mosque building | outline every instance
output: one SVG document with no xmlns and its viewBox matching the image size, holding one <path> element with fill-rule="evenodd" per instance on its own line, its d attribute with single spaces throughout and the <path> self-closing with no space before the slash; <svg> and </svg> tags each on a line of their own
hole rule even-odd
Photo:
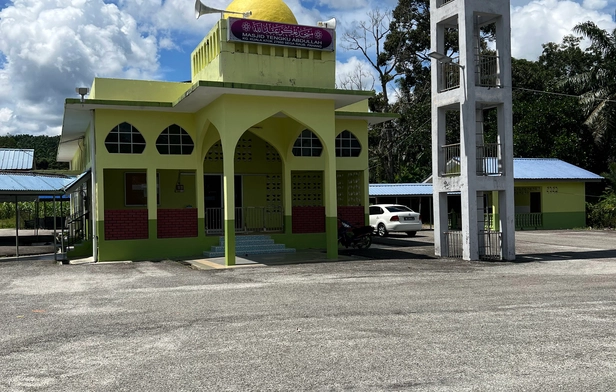
<svg viewBox="0 0 616 392">
<path fill-rule="evenodd" d="M 73 207 L 82 202 L 81 234 L 81 246 L 69 251 L 68 258 L 89 255 L 100 261 L 224 256 L 226 265 L 235 265 L 237 255 L 263 251 L 264 247 L 246 245 L 265 237 L 281 251 L 311 248 L 326 249 L 328 258 L 338 258 L 337 217 L 362 224 L 368 220 L 368 126 L 391 120 L 396 115 L 369 112 L 368 100 L 374 92 L 335 89 L 336 31 L 326 24 L 318 26 L 299 25 L 290 8 L 280 0 L 234 0 L 190 55 L 191 82 L 177 82 L 95 78 L 86 99 L 66 99 L 58 161 L 69 162 L 72 170 L 83 172 Z"/>
</svg>

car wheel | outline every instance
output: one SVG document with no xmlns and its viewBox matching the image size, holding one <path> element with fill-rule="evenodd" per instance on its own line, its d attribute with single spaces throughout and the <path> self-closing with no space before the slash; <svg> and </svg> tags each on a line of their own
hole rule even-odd
<svg viewBox="0 0 616 392">
<path fill-rule="evenodd" d="M 408 232 L 405 233 L 410 237 L 414 237 L 415 236 L 417 232 L 415 231 L 410 231 Z"/>
<path fill-rule="evenodd" d="M 377 228 L 377 233 L 379 236 L 380 237 L 384 237 L 388 235 L 387 229 L 383 223 L 380 223 Z"/>
</svg>

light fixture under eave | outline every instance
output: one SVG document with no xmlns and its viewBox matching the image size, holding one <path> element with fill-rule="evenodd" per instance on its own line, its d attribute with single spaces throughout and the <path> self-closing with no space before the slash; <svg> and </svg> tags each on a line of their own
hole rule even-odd
<svg viewBox="0 0 616 392">
<path fill-rule="evenodd" d="M 175 187 L 175 193 L 183 193 L 184 191 L 184 186 L 181 182 L 181 180 L 180 178 L 182 173 L 180 172 L 178 172 L 178 176 L 177 181 Z"/>
<path fill-rule="evenodd" d="M 196 0 L 195 5 L 195 15 L 196 19 L 205 14 L 221 13 L 221 18 L 223 13 L 231 14 L 242 14 L 243 18 L 247 18 L 252 15 L 252 11 L 241 12 L 233 11 L 229 11 L 217 9 L 207 6 L 200 1 L 201 0 Z"/>
</svg>

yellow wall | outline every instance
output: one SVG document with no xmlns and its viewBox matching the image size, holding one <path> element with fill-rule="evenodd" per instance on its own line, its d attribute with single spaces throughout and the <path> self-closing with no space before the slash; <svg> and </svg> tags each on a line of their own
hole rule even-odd
<svg viewBox="0 0 616 392">
<path fill-rule="evenodd" d="M 194 169 L 198 160 L 196 142 L 196 131 L 194 125 L 194 119 L 193 114 L 140 111 L 102 110 L 96 110 L 96 130 L 97 164 L 98 168 L 157 167 L 163 167 L 169 169 Z M 105 138 L 114 127 L 123 122 L 127 122 L 136 127 L 146 140 L 145 150 L 140 154 L 125 154 L 109 153 L 105 146 Z M 191 137 L 196 145 L 191 155 L 161 155 L 156 148 L 156 141 L 161 132 L 172 124 L 176 124 L 183 128 Z"/>
<path fill-rule="evenodd" d="M 311 87 L 318 88 L 335 88 L 335 51 L 321 51 L 287 47 L 282 47 L 234 42 L 227 42 L 227 19 L 219 21 L 192 53 L 191 61 L 192 80 L 194 84 L 199 80 L 282 86 Z"/>
<path fill-rule="evenodd" d="M 191 87 L 191 83 L 135 80 L 100 78 L 95 78 L 90 92 L 89 99 L 128 101 L 163 102 L 174 102 Z"/>
<path fill-rule="evenodd" d="M 585 184 L 582 182 L 543 182 L 539 184 L 536 182 L 516 182 L 515 188 L 529 187 L 534 188 L 539 187 L 541 190 L 541 212 L 545 213 L 558 212 L 564 212 L 585 211 Z M 530 194 L 527 193 L 515 192 L 515 206 L 521 206 L 530 205 Z"/>
<path fill-rule="evenodd" d="M 193 208 L 197 208 L 196 199 L 196 184 L 195 171 L 165 170 L 158 170 L 160 186 L 160 203 L 158 207 L 162 209 Z M 184 188 L 183 192 L 176 192 L 176 185 L 178 181 L 178 173 L 180 182 Z"/>
<path fill-rule="evenodd" d="M 91 166 L 90 157 L 90 143 L 91 129 L 89 126 L 84 136 L 81 140 L 78 141 L 78 148 L 70 163 L 70 169 L 73 171 L 77 171 L 82 172 Z"/>
<path fill-rule="evenodd" d="M 369 112 L 368 100 L 363 100 L 365 101 L 357 102 L 357 103 L 346 106 L 339 109 L 336 111 L 347 112 Z"/>
</svg>

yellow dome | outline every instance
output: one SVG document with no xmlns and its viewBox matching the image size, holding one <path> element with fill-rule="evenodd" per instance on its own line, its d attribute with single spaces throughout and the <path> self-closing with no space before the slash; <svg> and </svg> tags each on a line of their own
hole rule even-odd
<svg viewBox="0 0 616 392">
<path fill-rule="evenodd" d="M 294 15 L 288 6 L 281 0 L 234 0 L 226 9 L 226 11 L 244 12 L 249 11 L 253 13 L 248 19 L 252 19 L 291 24 L 297 24 L 297 21 Z M 241 18 L 242 16 L 238 14 L 224 14 L 224 18 L 233 17 Z"/>
</svg>

